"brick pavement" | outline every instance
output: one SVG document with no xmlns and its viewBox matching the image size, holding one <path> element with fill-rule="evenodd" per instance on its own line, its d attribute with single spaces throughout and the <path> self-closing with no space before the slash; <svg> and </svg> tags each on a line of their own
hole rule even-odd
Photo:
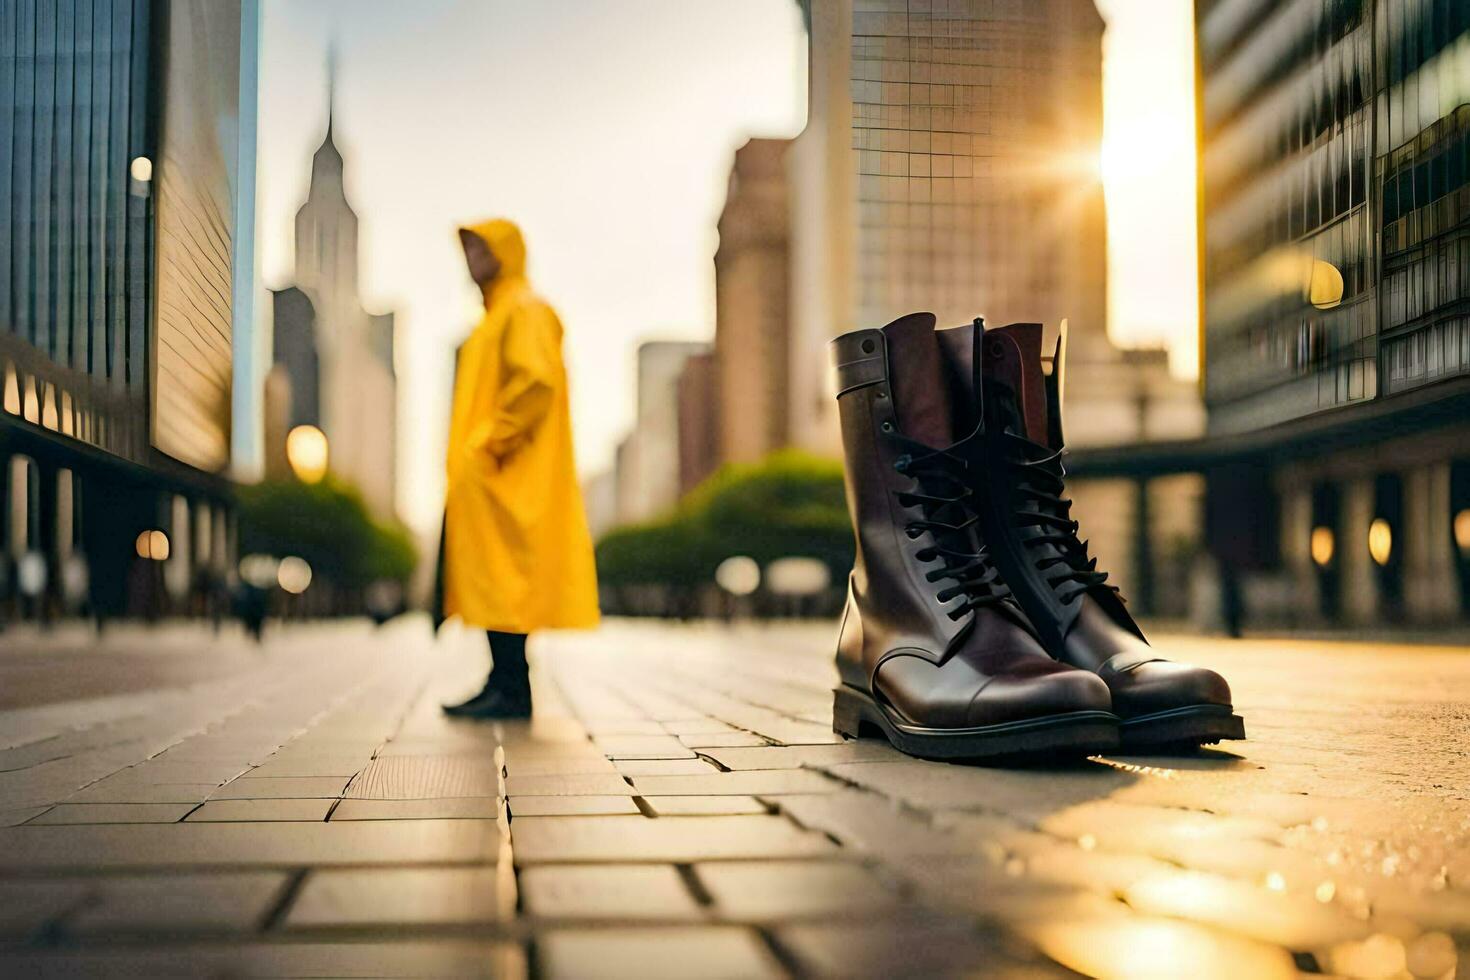
<svg viewBox="0 0 1470 980">
<path fill-rule="evenodd" d="M 0 713 L 0 966 L 8 975 L 537 976 L 1272 976 L 1451 977 L 1470 974 L 1470 658 L 1459 650 L 1295 642 L 1178 640 L 1159 644 L 1230 675 L 1252 740 L 1186 757 L 1094 759 L 1057 768 L 992 769 L 912 761 L 875 742 L 845 743 L 830 732 L 830 629 L 806 626 L 720 628 L 615 623 L 596 634 L 547 637 L 533 645 L 539 714 L 530 726 L 445 721 L 436 703 L 470 684 L 479 656 L 476 637 L 430 642 L 421 622 L 375 632 L 359 625 L 295 628 L 218 675 L 191 669 L 179 686 Z"/>
</svg>

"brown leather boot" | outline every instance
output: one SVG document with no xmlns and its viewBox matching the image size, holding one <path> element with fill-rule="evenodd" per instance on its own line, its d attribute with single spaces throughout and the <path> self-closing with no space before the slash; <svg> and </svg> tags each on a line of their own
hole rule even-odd
<svg viewBox="0 0 1470 980">
<path fill-rule="evenodd" d="M 1071 500 L 1065 498 L 1061 398 L 1065 353 L 1065 328 L 1053 353 L 1050 374 L 1045 372 L 1041 324 L 1014 324 L 983 332 L 982 382 L 986 436 L 980 456 L 971 456 L 971 486 L 981 498 L 982 527 L 998 567 L 1050 653 L 1064 663 L 1095 672 L 1110 688 L 1125 748 L 1166 745 L 1189 746 L 1245 737 L 1243 720 L 1233 713 L 1229 686 L 1220 675 L 1207 669 L 1169 661 L 1156 656 L 1118 594 L 1078 536 L 1079 523 L 1070 517 Z"/>
<path fill-rule="evenodd" d="M 904 753 L 935 758 L 982 758 L 1050 753 L 1089 754 L 1117 746 L 1116 726 L 1107 686 L 1091 673 L 1068 668 L 1049 657 L 983 551 L 961 457 L 950 450 L 954 416 L 974 406 L 963 382 L 951 385 L 944 374 L 934 316 L 914 313 L 881 329 L 852 332 L 832 341 L 846 464 L 846 489 L 858 547 L 838 643 L 839 687 L 835 690 L 834 730 L 848 736 L 879 732 Z"/>
</svg>

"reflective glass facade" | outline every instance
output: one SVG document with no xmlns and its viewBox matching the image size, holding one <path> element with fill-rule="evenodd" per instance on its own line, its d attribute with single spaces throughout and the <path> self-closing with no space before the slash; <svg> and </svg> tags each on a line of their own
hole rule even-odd
<svg viewBox="0 0 1470 980">
<path fill-rule="evenodd" d="M 1096 164 L 1101 132 L 1101 20 L 1091 0 L 854 0 L 851 6 L 850 86 L 852 147 L 855 161 L 855 323 L 878 324 L 915 309 L 933 310 L 944 324 L 966 322 L 979 312 L 995 324 L 1024 320 L 1052 323 L 1068 317 L 1084 344 L 1104 335 L 1105 237 L 1102 192 Z"/>
<path fill-rule="evenodd" d="M 1470 335 L 1465 306 L 1470 297 L 1470 160 L 1470 5 L 1461 0 L 1198 0 L 1196 7 L 1202 91 L 1205 317 L 1205 388 L 1212 429 L 1225 432 L 1254 428 L 1414 388 L 1470 370 Z"/>
<path fill-rule="evenodd" d="M 129 165 L 148 147 L 147 81 L 151 3 L 146 0 L 0 0 L 0 410 L 129 457 L 140 457 L 147 447 L 148 247 L 145 198 L 129 194 Z"/>
</svg>

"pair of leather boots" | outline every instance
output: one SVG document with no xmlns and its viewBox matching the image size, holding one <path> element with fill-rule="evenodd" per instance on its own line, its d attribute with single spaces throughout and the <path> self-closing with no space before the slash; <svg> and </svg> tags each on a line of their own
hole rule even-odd
<svg viewBox="0 0 1470 980">
<path fill-rule="evenodd" d="M 934 315 L 918 312 L 883 327 L 844 334 L 832 342 L 845 460 L 847 498 L 856 533 L 856 556 L 838 643 L 839 687 L 835 690 L 834 731 L 850 737 L 879 732 L 904 753 L 931 758 L 984 758 L 1038 755 L 1085 755 L 1117 748 L 1185 747 L 1244 737 L 1243 721 L 1232 712 L 1230 688 L 1218 673 L 1158 658 L 1079 536 L 1064 488 L 1061 400 L 1066 330 L 1050 357 L 1044 356 L 1041 324 L 1016 324 L 987 331 L 978 318 L 971 326 L 937 331 Z"/>
</svg>

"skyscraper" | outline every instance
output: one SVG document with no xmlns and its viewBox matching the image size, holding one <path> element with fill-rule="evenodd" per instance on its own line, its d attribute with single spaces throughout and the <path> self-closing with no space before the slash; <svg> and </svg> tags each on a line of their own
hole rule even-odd
<svg viewBox="0 0 1470 980">
<path fill-rule="evenodd" d="M 1470 7 L 1461 0 L 1303 0 L 1278 11 L 1253 0 L 1196 0 L 1197 48 L 1203 86 L 1204 376 L 1211 432 L 1242 449 L 1211 484 L 1213 539 L 1245 569 L 1284 576 L 1296 601 L 1281 614 L 1296 619 L 1449 621 L 1470 614 L 1470 379 L 1470 88 Z"/>
<path fill-rule="evenodd" d="M 378 517 L 392 516 L 396 501 L 396 390 L 394 314 L 372 314 L 363 308 L 359 293 L 358 218 L 346 196 L 344 158 L 336 144 L 332 115 L 329 111 L 326 135 L 313 158 L 308 195 L 295 220 L 296 269 L 294 285 L 274 293 L 274 374 L 285 378 L 267 390 L 289 392 L 290 406 L 268 405 L 268 430 L 267 460 L 278 469 L 284 457 L 278 444 L 290 426 L 308 424 L 319 426 L 328 439 L 330 471 L 357 486 Z"/>
<path fill-rule="evenodd" d="M 105 616 L 185 610 L 223 581 L 235 560 L 228 479 L 232 432 L 250 424 L 231 414 L 236 350 L 249 350 L 253 262 L 255 114 L 259 10 L 254 0 L 181 0 L 165 5 L 142 0 L 50 0 L 42 4 L 0 4 L 4 118 L 0 125 L 0 436 L 0 615 L 77 614 L 85 608 Z"/>
<path fill-rule="evenodd" d="M 942 326 L 958 326 L 982 315 L 990 326 L 1041 321 L 1053 337 L 1061 320 L 1069 321 L 1067 439 L 1073 448 L 1196 436 L 1204 427 L 1201 406 L 1192 384 L 1172 378 L 1163 351 L 1120 351 L 1108 341 L 1106 318 L 1106 233 L 1101 174 L 1103 22 L 1092 0 L 802 0 L 810 37 L 808 125 L 786 154 L 791 200 L 791 359 L 789 415 L 794 443 L 820 452 L 836 452 L 835 402 L 827 382 L 826 341 L 848 329 L 879 326 L 906 312 L 932 310 Z M 1145 579 L 1151 535 L 1144 482 L 1088 479 L 1071 486 L 1102 561 L 1126 584 Z M 1176 487 L 1180 502 L 1196 499 L 1198 487 Z"/>
<path fill-rule="evenodd" d="M 792 357 L 803 368 L 791 378 L 792 416 L 796 442 L 822 449 L 834 446 L 833 408 L 823 375 L 825 341 L 849 328 L 880 325 L 909 311 L 930 310 L 948 327 L 982 316 L 991 324 L 1070 321 L 1071 404 L 1088 408 L 1074 414 L 1072 442 L 1102 443 L 1195 432 L 1202 422 L 1188 385 L 1171 385 L 1162 358 L 1121 357 L 1106 335 L 1106 233 L 1099 159 L 1102 120 L 1101 39 L 1104 24 L 1091 0 L 1042 0 L 1012 3 L 966 0 L 804 0 L 810 38 L 809 122 L 787 156 L 792 185 Z M 1139 392 L 1170 407 L 1139 413 Z"/>
<path fill-rule="evenodd" d="M 720 241 L 714 260 L 716 271 L 716 336 L 715 340 L 718 444 L 717 457 L 720 462 L 752 462 L 790 443 L 788 382 L 791 356 L 789 294 L 789 209 L 785 154 L 791 141 L 783 139 L 750 139 L 736 153 L 729 180 L 727 199 L 718 223 Z"/>
</svg>

